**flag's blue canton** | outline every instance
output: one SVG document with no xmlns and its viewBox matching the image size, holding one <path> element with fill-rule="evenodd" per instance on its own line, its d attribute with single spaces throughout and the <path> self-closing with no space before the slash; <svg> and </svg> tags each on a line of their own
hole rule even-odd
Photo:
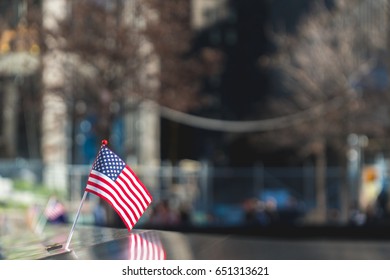
<svg viewBox="0 0 390 280">
<path fill-rule="evenodd" d="M 109 177 L 110 179 L 115 181 L 125 166 L 125 163 L 115 154 L 109 149 L 105 147 L 103 147 L 100 151 L 98 155 L 95 163 L 93 167 L 93 169 Z"/>
</svg>

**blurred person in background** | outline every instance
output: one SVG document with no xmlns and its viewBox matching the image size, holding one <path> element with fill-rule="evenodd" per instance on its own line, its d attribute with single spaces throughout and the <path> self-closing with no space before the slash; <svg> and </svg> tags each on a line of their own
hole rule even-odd
<svg viewBox="0 0 390 280">
<path fill-rule="evenodd" d="M 151 217 L 150 215 L 149 223 L 157 225 L 166 225 L 164 226 L 173 225 L 178 225 L 180 221 L 180 217 L 178 213 L 170 207 L 169 202 L 168 200 L 163 200 L 159 202 L 158 202 L 152 210 Z"/>
</svg>

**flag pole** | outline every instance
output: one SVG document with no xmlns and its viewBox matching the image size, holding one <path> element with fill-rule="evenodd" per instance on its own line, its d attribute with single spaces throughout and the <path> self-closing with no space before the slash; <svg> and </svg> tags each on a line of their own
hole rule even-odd
<svg viewBox="0 0 390 280">
<path fill-rule="evenodd" d="M 65 250 L 69 251 L 69 247 L 71 239 L 72 238 L 76 223 L 79 217 L 82 206 L 85 200 L 87 195 L 87 191 L 84 191 L 83 197 L 80 203 L 75 219 L 68 237 L 67 242 L 65 248 Z M 107 140 L 102 140 L 101 148 L 109 143 L 108 142 Z"/>
<path fill-rule="evenodd" d="M 76 224 L 79 217 L 82 206 L 86 198 L 87 193 L 88 192 L 84 191 L 84 194 L 79 206 L 75 219 L 72 226 L 71 230 L 69 234 L 65 248 L 65 250 L 69 251 L 69 245 L 71 241 L 75 227 Z"/>
<path fill-rule="evenodd" d="M 40 216 L 41 217 L 39 217 L 34 230 L 36 233 L 41 234 L 43 233 L 43 230 L 46 225 L 48 221 L 48 219 L 46 215 L 46 211 L 50 205 L 52 202 L 53 204 L 53 196 L 51 196 L 48 201 Z"/>
</svg>

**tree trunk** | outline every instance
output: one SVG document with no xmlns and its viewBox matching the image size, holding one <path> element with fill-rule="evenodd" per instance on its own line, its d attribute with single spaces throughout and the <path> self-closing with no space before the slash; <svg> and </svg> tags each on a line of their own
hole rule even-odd
<svg viewBox="0 0 390 280">
<path fill-rule="evenodd" d="M 3 103 L 4 101 L 3 116 L 3 130 L 2 134 L 3 140 L 3 144 L 6 157 L 11 158 L 16 156 L 17 133 L 18 113 L 17 107 L 18 109 L 18 105 L 19 93 L 16 84 L 11 80 L 7 82 L 5 87 L 4 98 Z"/>
<path fill-rule="evenodd" d="M 340 191 L 339 196 L 340 194 L 340 223 L 344 225 L 348 223 L 350 212 L 349 214 L 350 208 L 350 186 L 348 180 L 347 161 L 345 156 L 342 152 L 343 157 L 340 160 L 341 174 Z"/>
<path fill-rule="evenodd" d="M 326 170 L 327 166 L 326 151 L 325 146 L 326 148 L 325 140 L 320 140 L 319 147 L 316 156 L 316 167 L 315 165 L 316 173 L 316 212 L 316 218 L 318 223 L 325 223 L 327 215 L 327 206 L 326 183 Z"/>
</svg>

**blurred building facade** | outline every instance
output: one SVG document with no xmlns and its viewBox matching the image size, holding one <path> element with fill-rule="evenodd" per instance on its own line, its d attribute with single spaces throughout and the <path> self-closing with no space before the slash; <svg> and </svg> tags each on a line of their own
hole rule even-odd
<svg viewBox="0 0 390 280">
<path fill-rule="evenodd" d="M 1 28 L 0 37 L 0 102 L 3 114 L 0 115 L 0 146 L 1 156 L 5 158 L 23 157 L 30 158 L 36 158 L 40 157 L 39 128 L 40 117 L 38 95 L 39 97 L 40 85 L 36 80 L 39 76 L 40 65 L 39 32 L 37 26 L 30 26 L 27 21 L 25 1 L 2 1 L 0 9 Z"/>
<path fill-rule="evenodd" d="M 2 77 L 3 105 L 7 112 L 2 117 L 2 139 L 4 156 L 41 157 L 48 162 L 68 162 L 71 141 L 69 133 L 70 125 L 67 107 L 72 106 L 58 94 L 59 90 L 66 91 L 67 82 L 63 72 L 64 58 L 56 48 L 57 43 L 49 38 L 39 38 L 37 27 L 29 26 L 26 18 L 27 10 L 40 5 L 44 15 L 41 23 L 46 30 L 56 30 L 56 20 L 61 20 L 69 10 L 69 2 L 64 0 L 44 1 L 39 1 L 17 0 L 19 1 L 2 1 L 3 18 L 8 20 L 10 26 L 1 32 L 1 61 L 0 68 Z M 223 49 L 225 44 L 230 44 L 232 49 L 238 52 L 240 58 L 240 45 L 243 49 L 250 41 L 243 43 L 245 35 L 243 28 L 233 22 L 244 22 L 244 12 L 249 14 L 250 5 L 244 6 L 234 5 L 231 1 L 223 0 L 206 1 L 202 0 L 193 0 L 191 5 L 192 13 L 191 22 L 194 29 L 199 33 L 211 31 L 203 47 L 219 49 Z M 18 94 L 6 94 L 10 92 L 17 90 L 13 78 L 30 77 L 42 69 L 42 87 L 35 86 L 37 92 L 42 91 L 42 134 L 48 136 L 38 137 L 29 131 L 29 141 L 27 145 L 14 146 L 21 141 L 15 140 L 20 132 L 20 126 L 26 126 L 18 123 L 23 121 L 16 118 L 17 112 L 13 108 L 19 99 Z M 386 13 L 387 1 L 383 0 L 374 3 L 362 0 L 360 5 L 356 8 L 356 13 L 362 14 L 361 29 L 382 34 L 378 39 L 378 44 L 386 45 L 387 18 Z M 159 81 L 154 78 L 160 69 L 158 57 L 149 59 L 154 47 L 144 38 L 140 38 L 143 42 L 141 46 L 139 56 L 148 57 L 148 63 L 142 64 L 139 78 L 142 82 L 146 92 L 158 92 Z M 135 153 L 141 151 L 142 141 L 131 138 L 141 134 L 131 131 L 122 136 L 125 140 L 127 146 L 124 150 L 132 152 L 134 157 L 142 163 L 154 161 L 159 162 L 160 154 L 157 142 L 146 145 L 154 148 L 148 149 L 143 155 Z M 135 1 L 123 1 L 125 18 L 129 24 L 137 25 L 141 30 L 146 21 L 135 12 Z M 265 9 L 264 14 L 268 14 L 264 22 L 278 22 L 285 10 L 277 10 L 283 1 L 276 1 L 279 3 L 265 5 L 260 8 Z M 216 78 L 220 85 L 214 89 L 222 100 L 219 106 L 214 107 L 215 111 L 223 111 L 222 106 L 229 105 L 223 103 L 226 98 L 226 90 L 221 84 L 223 79 L 227 79 L 226 73 L 219 73 L 220 77 Z M 127 121 L 126 127 L 145 127 L 138 124 L 131 117 Z M 38 48 L 40 39 L 46 40 L 47 49 L 44 53 Z M 154 132 L 153 137 L 141 137 L 141 139 L 159 138 L 159 132 Z M 138 107 L 136 101 L 132 101 L 129 97 L 130 108 Z M 42 138 L 42 153 L 35 142 Z M 29 153 L 23 152 L 22 146 L 31 146 Z M 231 28 L 227 29 L 224 23 L 227 19 L 230 23 Z M 304 6 L 304 0 L 293 6 Z M 339 5 L 345 5 L 344 1 L 334 1 Z M 158 121 L 154 120 L 153 128 L 158 126 Z M 361 46 L 362 52 L 369 50 L 364 50 L 364 41 Z M 21 97 L 30 94 L 26 91 Z M 41 54 L 44 57 L 40 65 Z M 5 11 L 13 11 L 6 15 Z M 160 131 L 156 128 L 150 131 Z M 152 108 L 151 112 L 157 111 Z M 231 112 L 226 114 L 235 115 Z"/>
</svg>

